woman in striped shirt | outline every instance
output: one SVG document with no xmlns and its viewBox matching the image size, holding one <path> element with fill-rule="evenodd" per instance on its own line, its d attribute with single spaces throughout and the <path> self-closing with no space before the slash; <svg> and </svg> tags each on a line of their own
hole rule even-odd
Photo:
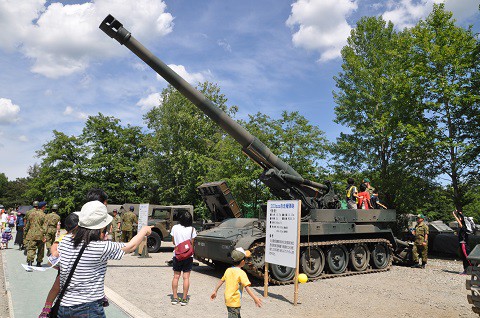
<svg viewBox="0 0 480 318">
<path fill-rule="evenodd" d="M 61 302 L 58 317 L 74 317 L 88 314 L 88 317 L 105 317 L 103 306 L 104 288 L 104 280 L 107 267 L 107 261 L 112 259 L 117 260 L 121 259 L 125 253 L 132 253 L 138 246 L 144 237 L 151 234 L 151 226 L 144 226 L 129 243 L 119 243 L 101 240 L 101 235 L 104 228 L 112 222 L 112 217 L 108 214 L 105 204 L 99 201 L 92 201 L 83 205 L 81 212 L 76 212 L 79 217 L 79 225 L 74 236 L 68 236 L 64 237 L 58 248 L 60 255 L 60 282 L 63 287 L 82 246 L 87 245 L 74 271 Z"/>
</svg>

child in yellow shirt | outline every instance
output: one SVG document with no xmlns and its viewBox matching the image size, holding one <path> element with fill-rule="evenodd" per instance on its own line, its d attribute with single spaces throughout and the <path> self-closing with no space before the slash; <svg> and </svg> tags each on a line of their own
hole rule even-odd
<svg viewBox="0 0 480 318">
<path fill-rule="evenodd" d="M 253 292 L 249 287 L 251 284 L 245 272 L 241 269 L 245 264 L 245 257 L 249 257 L 249 251 L 244 251 L 243 248 L 238 248 L 232 251 L 231 256 L 233 260 L 233 267 L 227 269 L 211 295 L 211 300 L 216 299 L 217 292 L 224 282 L 226 283 L 225 292 L 225 303 L 227 307 L 228 318 L 241 318 L 240 312 L 241 304 L 241 297 L 244 288 L 254 301 L 257 307 L 262 307 L 262 302 Z"/>
</svg>

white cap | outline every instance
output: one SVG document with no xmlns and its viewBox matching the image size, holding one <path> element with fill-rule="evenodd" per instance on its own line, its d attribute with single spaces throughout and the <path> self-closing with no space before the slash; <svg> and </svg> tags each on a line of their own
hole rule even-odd
<svg viewBox="0 0 480 318">
<path fill-rule="evenodd" d="M 113 221 L 113 217 L 109 215 L 107 211 L 107 207 L 100 201 L 92 201 L 84 204 L 82 207 L 80 212 L 75 212 L 79 217 L 79 221 L 78 225 L 85 228 L 90 229 L 101 229 L 105 227 Z"/>
</svg>

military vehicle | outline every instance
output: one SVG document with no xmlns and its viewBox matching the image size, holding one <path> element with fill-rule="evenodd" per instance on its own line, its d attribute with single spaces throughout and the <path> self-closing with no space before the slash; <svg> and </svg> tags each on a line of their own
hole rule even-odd
<svg viewBox="0 0 480 318">
<path fill-rule="evenodd" d="M 186 211 L 190 213 L 193 219 L 193 205 L 179 205 L 177 206 L 156 206 L 152 209 L 152 213 L 149 215 L 148 221 L 148 225 L 153 226 L 151 235 L 147 237 L 147 246 L 149 252 L 158 252 L 160 249 L 162 241 L 166 241 L 171 242 L 172 238 L 170 234 L 172 227 L 176 224 L 178 224 L 178 217 L 182 211 Z"/>
<path fill-rule="evenodd" d="M 466 281 L 466 289 L 470 291 L 470 292 L 467 296 L 468 303 L 473 305 L 472 310 L 476 313 L 480 315 L 480 245 L 476 245 L 467 258 L 471 264 L 468 268 L 468 275 L 471 275 Z"/>
<path fill-rule="evenodd" d="M 149 204 L 148 217 L 148 225 L 153 226 L 151 235 L 147 237 L 147 245 L 149 253 L 155 253 L 159 251 L 161 246 L 161 241 L 166 241 L 171 242 L 171 238 L 170 231 L 173 226 L 178 223 L 178 217 L 180 212 L 185 211 L 189 212 L 193 219 L 194 213 L 194 209 L 192 205 L 177 205 L 169 206 Z M 109 213 L 113 213 L 113 210 L 122 211 L 120 207 L 123 207 L 125 212 L 129 210 L 130 206 L 134 206 L 134 212 L 138 217 L 140 204 L 136 203 L 125 203 L 122 205 L 109 204 L 107 207 Z M 196 224 L 195 228 L 201 228 L 200 224 Z"/>
<path fill-rule="evenodd" d="M 270 151 L 265 145 L 194 88 L 134 38 L 114 16 L 108 15 L 100 25 L 100 29 L 133 52 L 202 111 L 240 144 L 244 153 L 264 169 L 260 179 L 269 189 L 274 197 L 286 200 L 301 200 L 301 253 L 300 258 L 301 270 L 312 280 L 331 277 L 377 272 L 389 270 L 391 266 L 393 249 L 397 249 L 395 238 L 388 224 L 396 221 L 396 212 L 392 210 L 341 210 L 339 198 L 334 192 L 332 185 L 327 181 L 322 184 L 305 179 L 300 174 Z M 236 246 L 251 250 L 252 256 L 245 268 L 249 273 L 257 277 L 263 277 L 265 253 L 265 219 L 230 218 L 224 221 L 217 227 L 201 232 L 195 240 L 195 256 L 198 260 L 214 265 L 233 263 L 229 254 Z M 270 264 L 270 282 L 278 284 L 291 283 L 295 273 L 294 268 Z"/>
</svg>

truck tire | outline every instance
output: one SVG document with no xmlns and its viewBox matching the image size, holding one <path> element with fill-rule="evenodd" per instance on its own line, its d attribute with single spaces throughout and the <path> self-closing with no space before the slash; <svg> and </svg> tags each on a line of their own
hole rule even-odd
<svg viewBox="0 0 480 318">
<path fill-rule="evenodd" d="M 157 233 L 152 231 L 150 235 L 147 238 L 147 242 L 148 252 L 151 253 L 155 253 L 159 251 L 161 246 L 161 236 Z"/>
</svg>

